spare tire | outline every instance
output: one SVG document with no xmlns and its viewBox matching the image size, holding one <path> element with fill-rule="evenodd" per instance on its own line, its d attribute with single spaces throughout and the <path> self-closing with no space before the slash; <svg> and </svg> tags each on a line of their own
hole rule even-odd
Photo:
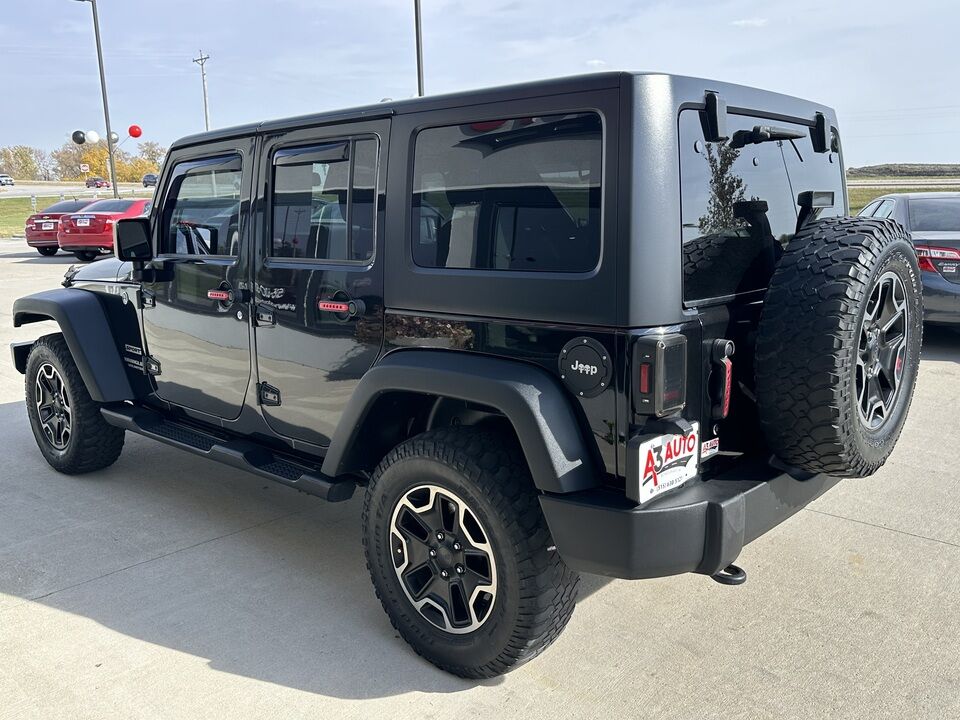
<svg viewBox="0 0 960 720">
<path fill-rule="evenodd" d="M 885 462 L 899 438 L 912 398 L 918 370 L 922 338 L 922 296 L 917 258 L 908 232 L 893 220 L 841 217 L 811 222 L 793 237 L 779 261 L 766 294 L 759 326 L 755 359 L 757 404 L 761 425 L 770 448 L 785 464 L 808 471 L 846 477 L 862 477 L 872 474 Z"/>
</svg>

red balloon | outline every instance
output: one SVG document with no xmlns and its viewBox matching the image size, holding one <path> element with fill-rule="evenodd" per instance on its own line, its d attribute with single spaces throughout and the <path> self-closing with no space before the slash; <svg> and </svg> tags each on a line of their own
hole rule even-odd
<svg viewBox="0 0 960 720">
<path fill-rule="evenodd" d="M 135 124 L 128 127 L 128 131 L 129 135 L 134 138 L 139 138 L 142 134 L 142 128 Z"/>
</svg>

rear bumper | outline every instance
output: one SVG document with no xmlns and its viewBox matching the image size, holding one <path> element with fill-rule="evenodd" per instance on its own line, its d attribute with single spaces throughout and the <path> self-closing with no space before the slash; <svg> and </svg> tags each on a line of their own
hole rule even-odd
<svg viewBox="0 0 960 720">
<path fill-rule="evenodd" d="M 91 234 L 87 235 L 70 233 L 72 234 L 59 234 L 58 246 L 65 251 L 86 250 L 92 250 L 99 249 L 112 250 L 113 246 L 113 239 L 112 234 Z"/>
<path fill-rule="evenodd" d="M 58 239 L 55 231 L 53 232 L 27 232 L 25 235 L 27 244 L 31 247 L 58 247 Z"/>
<path fill-rule="evenodd" d="M 566 563 L 574 570 L 627 579 L 651 578 L 691 572 L 713 575 L 734 561 L 745 545 L 773 528 L 835 485 L 839 478 L 816 474 L 801 481 L 761 461 L 745 461 L 734 469 L 705 482 L 697 480 L 642 507 L 635 506 L 620 493 L 607 490 L 590 490 L 564 495 L 542 495 L 541 505 L 558 551 Z"/>
<path fill-rule="evenodd" d="M 926 322 L 941 324 L 960 324 L 960 285 L 949 281 L 939 274 L 924 271 L 922 279 L 923 283 L 924 318 Z"/>
</svg>

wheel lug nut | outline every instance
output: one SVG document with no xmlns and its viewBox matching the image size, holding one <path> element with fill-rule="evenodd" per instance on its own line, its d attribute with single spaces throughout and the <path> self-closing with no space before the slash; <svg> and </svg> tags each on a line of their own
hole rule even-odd
<svg viewBox="0 0 960 720">
<path fill-rule="evenodd" d="M 458 564 L 455 569 L 458 574 L 463 574 L 464 572 L 464 568 L 463 566 Z"/>
<path fill-rule="evenodd" d="M 434 549 L 430 549 L 429 552 L 429 554 L 431 558 L 435 558 L 437 555 L 437 551 Z"/>
<path fill-rule="evenodd" d="M 449 574 L 447 570 L 441 570 L 441 572 L 440 574 L 442 578 L 447 579 L 449 576 Z"/>
<path fill-rule="evenodd" d="M 453 545 L 453 550 L 459 552 L 462 548 L 460 544 L 461 543 L 455 542 Z"/>
<path fill-rule="evenodd" d="M 443 541 L 444 539 L 444 533 L 442 532 L 437 532 L 436 537 L 438 541 Z"/>
</svg>

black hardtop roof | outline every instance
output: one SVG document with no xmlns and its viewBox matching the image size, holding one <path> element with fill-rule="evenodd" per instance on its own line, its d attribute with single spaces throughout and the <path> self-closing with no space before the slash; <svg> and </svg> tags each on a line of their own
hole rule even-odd
<svg viewBox="0 0 960 720">
<path fill-rule="evenodd" d="M 296 127 L 306 127 L 341 121 L 368 119 L 467 105 L 618 87 L 640 77 L 659 77 L 673 84 L 680 92 L 696 90 L 698 94 L 682 100 L 701 99 L 705 89 L 732 94 L 731 110 L 738 104 L 737 99 L 750 98 L 755 100 L 754 106 L 762 108 L 782 109 L 783 114 L 813 119 L 813 112 L 823 112 L 832 120 L 836 116 L 831 108 L 781 94 L 738 85 L 699 78 L 652 72 L 609 71 L 547 79 L 489 88 L 484 88 L 399 100 L 392 100 L 357 107 L 245 124 L 186 136 L 174 142 L 171 149 L 249 135 L 261 132 L 280 131 Z"/>
</svg>

